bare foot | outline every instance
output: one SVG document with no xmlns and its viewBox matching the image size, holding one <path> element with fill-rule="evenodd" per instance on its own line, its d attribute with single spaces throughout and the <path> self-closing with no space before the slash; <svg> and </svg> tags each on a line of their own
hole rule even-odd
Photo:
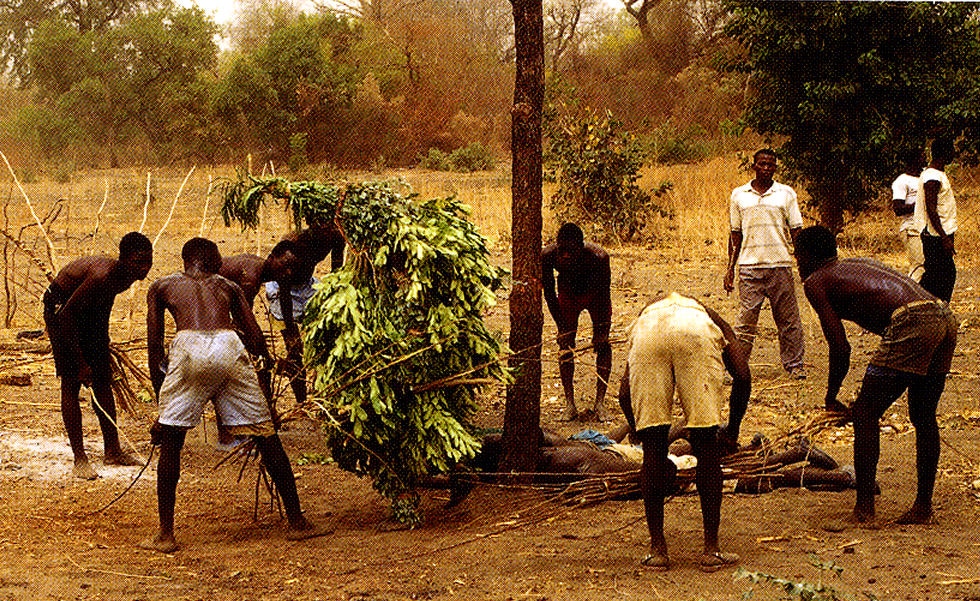
<svg viewBox="0 0 980 601">
<path fill-rule="evenodd" d="M 285 536 L 288 541 L 297 541 L 310 539 L 331 534 L 334 531 L 315 525 L 304 517 L 301 524 L 289 527 Z"/>
<path fill-rule="evenodd" d="M 601 422 L 611 421 L 603 406 L 600 402 L 593 407 L 592 411 L 594 415 L 596 421 Z"/>
<path fill-rule="evenodd" d="M 91 466 L 86 458 L 81 459 L 76 459 L 73 468 L 73 475 L 77 478 L 87 480 L 95 480 L 100 476 Z"/>
<path fill-rule="evenodd" d="M 573 421 L 577 419 L 578 413 L 574 405 L 566 404 L 565 408 L 562 412 L 559 418 L 560 421 Z"/>
<path fill-rule="evenodd" d="M 898 524 L 926 524 L 931 521 L 932 513 L 931 507 L 923 507 L 917 504 L 913 504 L 911 508 L 894 521 Z"/>
<path fill-rule="evenodd" d="M 104 465 L 129 466 L 141 466 L 145 463 L 139 460 L 136 456 L 122 451 L 107 453 L 104 456 Z"/>
<path fill-rule="evenodd" d="M 143 549 L 155 551 L 167 554 L 177 551 L 179 548 L 173 535 L 165 535 L 158 533 L 138 543 L 138 547 Z"/>
<path fill-rule="evenodd" d="M 859 525 L 862 529 L 876 530 L 880 528 L 880 524 L 876 520 L 875 514 L 874 510 L 863 510 L 855 508 L 851 517 L 852 522 Z"/>
</svg>

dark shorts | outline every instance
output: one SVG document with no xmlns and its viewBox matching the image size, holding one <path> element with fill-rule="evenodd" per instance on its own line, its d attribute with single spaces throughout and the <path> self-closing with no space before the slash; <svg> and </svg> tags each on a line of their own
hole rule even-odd
<svg viewBox="0 0 980 601">
<path fill-rule="evenodd" d="M 81 366 L 76 362 L 68 336 L 65 332 L 59 316 L 59 312 L 70 296 L 64 293 L 56 284 L 52 283 L 43 295 L 44 319 L 51 344 L 57 375 L 61 377 L 77 377 Z M 75 324 L 74 334 L 83 359 L 90 369 L 94 380 L 108 380 L 111 376 L 108 323 L 100 326 L 102 319 L 84 319 Z"/>
<path fill-rule="evenodd" d="M 916 301 L 903 306 L 892 313 L 890 324 L 883 333 L 879 346 L 870 362 L 871 365 L 919 375 L 943 375 L 949 372 L 957 337 L 958 322 L 948 307 L 940 301 Z"/>
</svg>

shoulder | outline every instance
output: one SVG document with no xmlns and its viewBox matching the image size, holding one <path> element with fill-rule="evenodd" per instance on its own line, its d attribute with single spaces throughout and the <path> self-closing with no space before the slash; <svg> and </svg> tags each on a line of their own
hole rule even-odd
<svg viewBox="0 0 980 601">
<path fill-rule="evenodd" d="M 158 293 L 178 284 L 187 277 L 183 274 L 178 272 L 165 276 L 159 278 L 152 282 L 149 287 L 149 293 Z"/>
<path fill-rule="evenodd" d="M 771 190 L 776 193 L 784 195 L 786 198 L 794 200 L 796 199 L 797 195 L 794 188 L 786 184 L 774 181 Z"/>
<path fill-rule="evenodd" d="M 731 199 L 734 199 L 738 196 L 744 193 L 748 193 L 752 192 L 751 181 L 732 189 Z"/>
<path fill-rule="evenodd" d="M 601 261 L 609 261 L 609 254 L 604 248 L 597 244 L 592 242 L 586 242 L 585 245 L 586 248 L 592 256 Z"/>
</svg>

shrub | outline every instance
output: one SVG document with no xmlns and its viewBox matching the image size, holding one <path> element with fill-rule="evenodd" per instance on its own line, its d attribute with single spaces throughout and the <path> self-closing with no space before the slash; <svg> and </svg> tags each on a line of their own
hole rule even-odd
<svg viewBox="0 0 980 601">
<path fill-rule="evenodd" d="M 494 161 L 489 149 L 478 142 L 474 142 L 464 147 L 456 149 L 449 155 L 448 159 L 451 169 L 458 172 L 466 172 L 466 173 L 493 169 L 494 165 Z"/>
<path fill-rule="evenodd" d="M 419 158 L 419 167 L 426 169 L 437 171 L 450 171 L 450 165 L 448 155 L 436 148 L 430 148 L 427 154 Z"/>
<path fill-rule="evenodd" d="M 588 110 L 585 115 L 559 114 L 551 109 L 544 124 L 549 143 L 545 156 L 547 178 L 558 183 L 558 189 L 551 199 L 551 208 L 559 220 L 590 224 L 600 237 L 629 241 L 643 229 L 651 211 L 659 209 L 650 196 L 636 184 L 646 155 L 642 145 L 630 132 L 623 131 L 621 123 L 607 111 L 604 115 Z"/>
</svg>

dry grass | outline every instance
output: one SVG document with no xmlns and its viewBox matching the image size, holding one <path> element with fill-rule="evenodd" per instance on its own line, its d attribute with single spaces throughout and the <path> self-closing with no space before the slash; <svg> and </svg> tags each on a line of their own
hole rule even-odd
<svg viewBox="0 0 980 601">
<path fill-rule="evenodd" d="M 133 169 L 79 172 L 66 184 L 44 179 L 23 184 L 55 245 L 55 261 L 62 266 L 80 255 L 96 253 L 115 255 L 117 242 L 124 233 L 139 229 L 146 204 L 144 232 L 153 240 L 164 224 L 188 169 L 153 169 L 150 173 L 150 201 L 147 206 L 147 171 Z M 667 179 L 674 189 L 659 202 L 673 217 L 654 219 L 642 243 L 654 248 L 661 255 L 673 260 L 704 259 L 723 260 L 727 252 L 728 224 L 728 198 L 732 188 L 748 180 L 750 173 L 741 168 L 738 156 L 730 155 L 695 164 L 651 167 L 644 172 L 640 185 L 651 189 Z M 235 174 L 231 166 L 194 170 L 174 208 L 173 218 L 158 241 L 151 279 L 180 269 L 179 250 L 185 240 L 200 233 L 215 240 L 224 254 L 266 253 L 288 227 L 284 212 L 268 207 L 259 232 L 243 232 L 237 226 L 225 227 L 218 213 L 221 201 L 216 193 L 207 194 L 211 183 Z M 329 173 L 332 177 L 350 180 L 397 178 L 405 180 L 423 197 L 455 195 L 473 208 L 472 219 L 503 257 L 510 249 L 510 173 L 500 170 L 468 174 L 406 170 L 383 173 Z M 879 209 L 849 220 L 841 238 L 842 254 L 875 256 L 899 268 L 904 262 L 886 189 L 882 191 Z M 46 281 L 37 265 L 7 241 L 5 267 L 6 289 L 16 305 L 10 327 L 41 328 L 40 296 Z M 958 261 L 965 264 L 980 252 L 978 207 L 980 202 L 980 169 L 953 168 L 950 172 L 958 202 L 960 229 L 957 235 Z M 37 257 L 46 258 L 46 246 L 23 199 L 8 174 L 1 226 Z M 142 322 L 144 282 L 118 300 L 114 322 L 126 322 L 129 333 Z M 550 188 L 545 187 L 544 240 L 551 239 L 557 226 L 547 207 Z M 807 223 L 814 223 L 813 212 L 803 207 Z M 6 291 L 0 290 L 0 299 L 6 306 Z"/>
</svg>

